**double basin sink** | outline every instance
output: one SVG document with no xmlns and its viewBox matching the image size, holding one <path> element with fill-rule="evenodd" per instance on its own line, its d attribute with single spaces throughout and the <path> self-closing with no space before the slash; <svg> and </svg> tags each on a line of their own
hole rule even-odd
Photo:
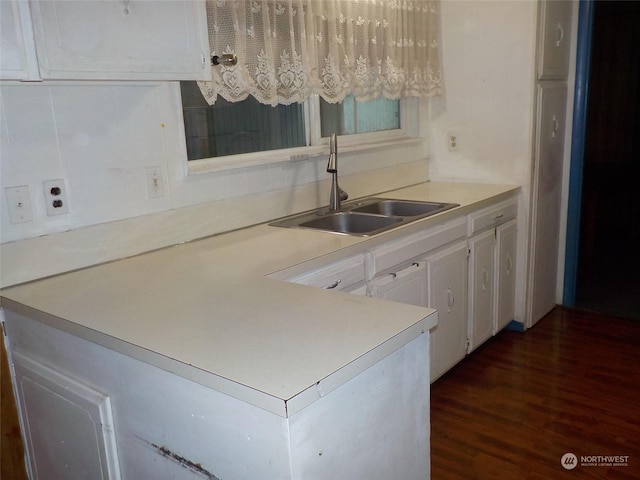
<svg viewBox="0 0 640 480">
<path fill-rule="evenodd" d="M 459 204 L 434 202 L 387 199 L 382 198 L 369 198 L 343 204 L 339 211 L 331 211 L 325 208 L 289 217 L 270 223 L 273 226 L 292 228 L 302 228 L 320 230 L 334 233 L 358 236 L 371 236 L 444 211 L 459 206 Z"/>
</svg>

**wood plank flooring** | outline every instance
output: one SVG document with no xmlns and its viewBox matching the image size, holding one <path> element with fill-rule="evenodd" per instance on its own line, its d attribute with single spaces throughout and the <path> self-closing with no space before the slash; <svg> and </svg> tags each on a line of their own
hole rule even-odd
<svg viewBox="0 0 640 480">
<path fill-rule="evenodd" d="M 504 331 L 467 358 L 432 386 L 431 432 L 432 476 L 433 480 L 464 479 L 640 479 L 640 322 L 620 319 L 558 307 L 525 333 Z M 581 456 L 628 455 L 628 466 L 588 466 L 581 463 Z M 560 461 L 565 452 L 577 455 L 577 466 L 572 470 L 563 469 Z"/>
</svg>

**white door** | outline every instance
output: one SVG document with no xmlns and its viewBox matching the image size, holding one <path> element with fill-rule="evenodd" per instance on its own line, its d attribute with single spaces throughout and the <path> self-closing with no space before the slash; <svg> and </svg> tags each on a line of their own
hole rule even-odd
<svg viewBox="0 0 640 480">
<path fill-rule="evenodd" d="M 467 320 L 467 273 L 468 251 L 467 242 L 465 241 L 427 257 L 428 307 L 438 309 L 438 325 L 430 331 L 430 341 L 431 383 L 464 358 L 466 352 Z"/>
</svg>

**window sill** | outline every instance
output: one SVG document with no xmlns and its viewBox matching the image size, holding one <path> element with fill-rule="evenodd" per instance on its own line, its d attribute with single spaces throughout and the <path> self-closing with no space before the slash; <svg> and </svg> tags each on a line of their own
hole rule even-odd
<svg viewBox="0 0 640 480">
<path fill-rule="evenodd" d="M 324 145 L 251 153 L 226 157 L 187 161 L 186 170 L 188 176 L 197 175 L 277 163 L 303 161 L 313 157 L 329 154 L 329 145 Z M 338 153 L 365 152 L 381 148 L 406 146 L 413 145 L 423 142 L 424 138 L 401 136 L 403 137 L 388 138 L 375 142 L 352 144 L 346 142 L 339 144 Z"/>
</svg>

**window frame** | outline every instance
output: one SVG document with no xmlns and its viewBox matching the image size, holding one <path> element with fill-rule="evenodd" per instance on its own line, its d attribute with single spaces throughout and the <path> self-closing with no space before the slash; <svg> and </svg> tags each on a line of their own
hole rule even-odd
<svg viewBox="0 0 640 480">
<path fill-rule="evenodd" d="M 303 114 L 305 121 L 305 136 L 306 146 L 238 154 L 192 160 L 188 160 L 186 150 L 186 135 L 183 117 L 182 124 L 185 174 L 189 176 L 275 163 L 302 161 L 317 156 L 328 154 L 329 137 L 321 137 L 320 112 L 320 100 L 318 95 L 313 94 L 303 104 Z M 416 141 L 419 136 L 419 100 L 415 98 L 402 98 L 400 102 L 400 129 L 358 134 L 338 135 L 339 152 L 365 151 L 378 148 L 384 145 L 402 144 Z M 181 106 L 180 90 L 178 86 L 178 97 Z"/>
</svg>

